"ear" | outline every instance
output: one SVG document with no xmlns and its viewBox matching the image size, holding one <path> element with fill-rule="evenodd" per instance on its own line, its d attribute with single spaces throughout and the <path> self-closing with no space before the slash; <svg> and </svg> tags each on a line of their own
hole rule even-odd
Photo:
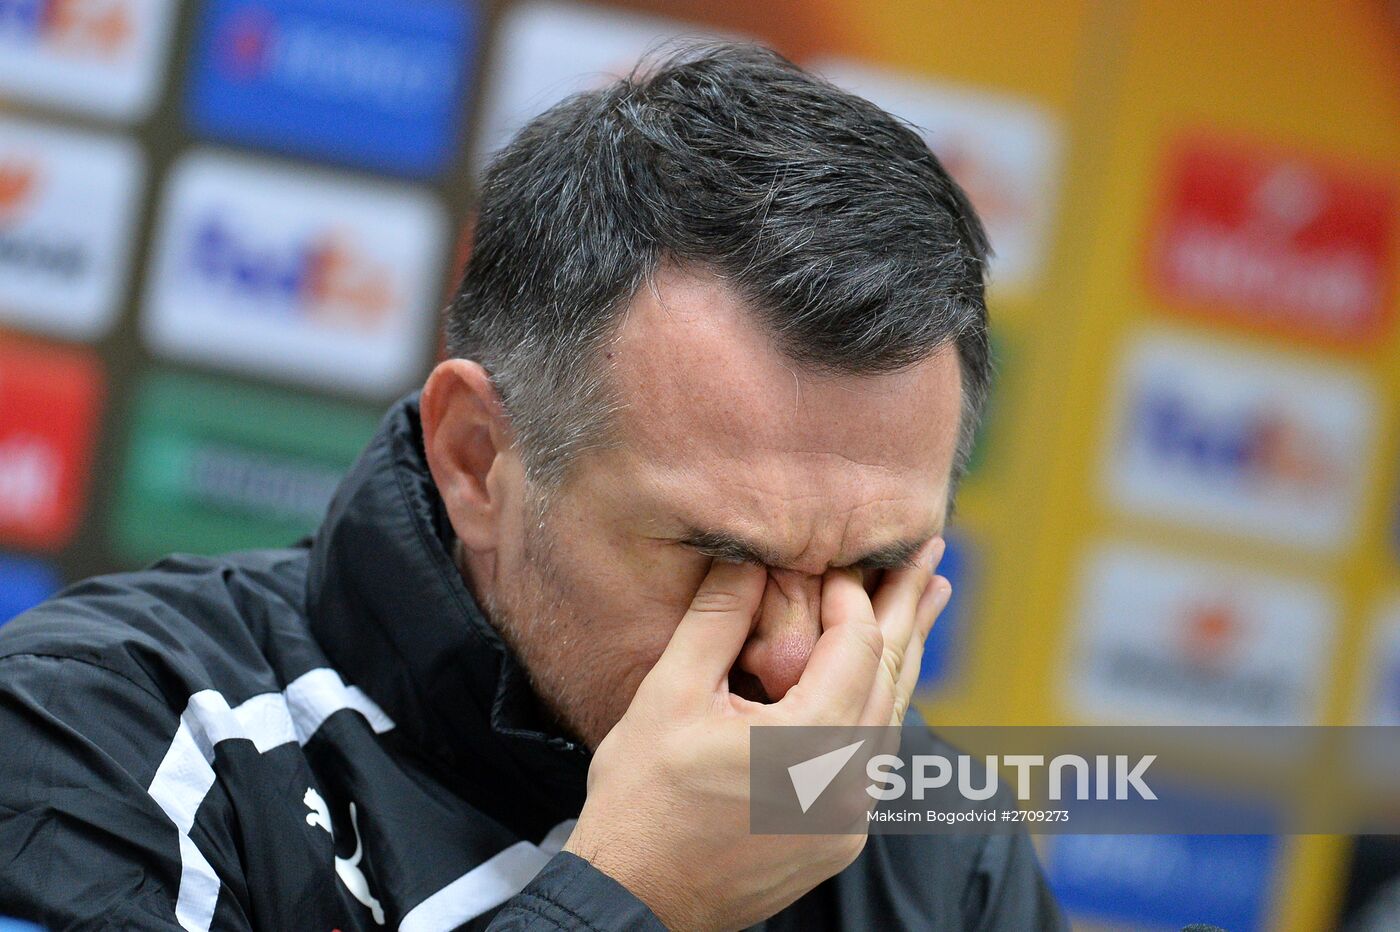
<svg viewBox="0 0 1400 932">
<path fill-rule="evenodd" d="M 455 531 L 464 546 L 479 553 L 495 551 L 499 545 L 505 504 L 511 497 L 513 474 L 520 471 L 509 420 L 489 375 L 479 363 L 464 359 L 449 359 L 437 365 L 427 380 L 419 402 L 425 451 L 431 475 L 443 500 Z"/>
</svg>

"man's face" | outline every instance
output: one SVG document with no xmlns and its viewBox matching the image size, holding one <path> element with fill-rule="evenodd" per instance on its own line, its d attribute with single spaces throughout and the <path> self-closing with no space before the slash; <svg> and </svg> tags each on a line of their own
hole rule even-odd
<svg viewBox="0 0 1400 932">
<path fill-rule="evenodd" d="M 746 698 L 777 700 L 798 680 L 821 630 L 818 606 L 821 574 L 830 567 L 858 564 L 874 569 L 908 560 L 921 543 L 941 532 L 960 414 L 959 367 L 951 346 L 905 372 L 875 377 L 815 376 L 785 361 L 733 292 L 715 279 L 665 271 L 635 299 L 607 360 L 621 403 L 617 446 L 579 458 L 538 524 L 520 496 L 501 517 L 502 531 L 489 582 L 474 580 L 488 613 L 529 671 L 543 700 L 572 734 L 595 748 L 626 710 L 640 682 L 661 654 L 714 556 L 745 555 L 768 566 L 769 580 L 756 626 L 731 672 L 731 687 Z"/>
</svg>

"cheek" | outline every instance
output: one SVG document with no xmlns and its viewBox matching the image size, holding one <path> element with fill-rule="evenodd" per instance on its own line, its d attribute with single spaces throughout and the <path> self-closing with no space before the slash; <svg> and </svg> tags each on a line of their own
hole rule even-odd
<svg viewBox="0 0 1400 932">
<path fill-rule="evenodd" d="M 579 625 L 578 638 L 595 658 L 610 658 L 615 673 L 617 664 L 632 665 L 643 663 L 649 668 L 664 649 L 687 606 L 694 586 L 687 590 L 690 575 L 680 568 L 605 545 L 594 548 L 587 557 L 562 565 L 556 561 L 550 574 L 557 589 L 551 595 Z"/>
<path fill-rule="evenodd" d="M 638 679 L 651 667 L 664 651 L 707 570 L 708 559 L 673 546 L 658 547 L 653 546 L 628 553 L 625 549 L 614 554 L 614 562 L 599 568 L 588 585 L 591 601 L 584 604 L 590 620 L 591 635 L 599 641 L 599 649 L 606 652 L 620 665 L 638 669 Z"/>
<path fill-rule="evenodd" d="M 620 584 L 650 616 L 664 618 L 668 632 L 677 625 L 709 568 L 710 560 L 688 548 L 670 542 L 620 532 L 609 543 L 610 559 Z"/>
<path fill-rule="evenodd" d="M 652 591 L 658 603 L 664 604 L 671 612 L 673 627 L 687 610 L 695 593 L 708 573 L 711 563 L 710 559 L 683 547 L 670 545 L 663 548 L 650 574 Z"/>
<path fill-rule="evenodd" d="M 625 656 L 633 663 L 643 665 L 648 671 L 664 651 L 679 621 L 679 617 L 668 603 L 663 603 L 651 598 L 624 597 L 616 601 L 614 618 L 626 619 L 611 630 L 616 639 L 611 645 L 617 656 Z"/>
<path fill-rule="evenodd" d="M 559 604 L 568 606 L 567 614 L 582 622 L 576 641 L 617 676 L 628 675 L 621 667 L 650 667 L 662 653 L 707 571 L 710 560 L 685 547 L 641 536 L 625 523 L 608 520 L 610 516 L 585 508 L 586 496 L 572 501 L 549 530 L 556 535 L 548 562 L 556 591 L 552 594 Z"/>
</svg>

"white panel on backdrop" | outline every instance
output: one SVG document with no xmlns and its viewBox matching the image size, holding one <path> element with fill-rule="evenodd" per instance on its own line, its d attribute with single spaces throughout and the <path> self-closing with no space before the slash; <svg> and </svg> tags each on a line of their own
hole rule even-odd
<svg viewBox="0 0 1400 932">
<path fill-rule="evenodd" d="M 144 171 L 139 148 L 127 140 L 0 119 L 0 322 L 66 338 L 95 340 L 107 331 L 115 316 L 126 277 Z"/>
<path fill-rule="evenodd" d="M 445 221 L 438 203 L 422 191 L 343 178 L 324 173 L 275 167 L 209 153 L 187 156 L 171 173 L 161 212 L 143 318 L 143 330 L 149 345 L 163 354 L 317 386 L 381 395 L 406 388 L 425 359 L 440 294 Z"/>
</svg>

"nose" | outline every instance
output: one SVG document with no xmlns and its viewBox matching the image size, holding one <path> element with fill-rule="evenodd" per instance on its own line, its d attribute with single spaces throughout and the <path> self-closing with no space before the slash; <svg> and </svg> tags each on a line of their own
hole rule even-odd
<svg viewBox="0 0 1400 932">
<path fill-rule="evenodd" d="M 758 623 L 739 656 L 736 668 L 740 675 L 734 679 L 761 686 L 762 695 L 746 697 L 774 702 L 780 700 L 799 679 L 806 666 L 820 633 L 820 577 L 785 571 L 772 571 L 761 604 Z"/>
</svg>

